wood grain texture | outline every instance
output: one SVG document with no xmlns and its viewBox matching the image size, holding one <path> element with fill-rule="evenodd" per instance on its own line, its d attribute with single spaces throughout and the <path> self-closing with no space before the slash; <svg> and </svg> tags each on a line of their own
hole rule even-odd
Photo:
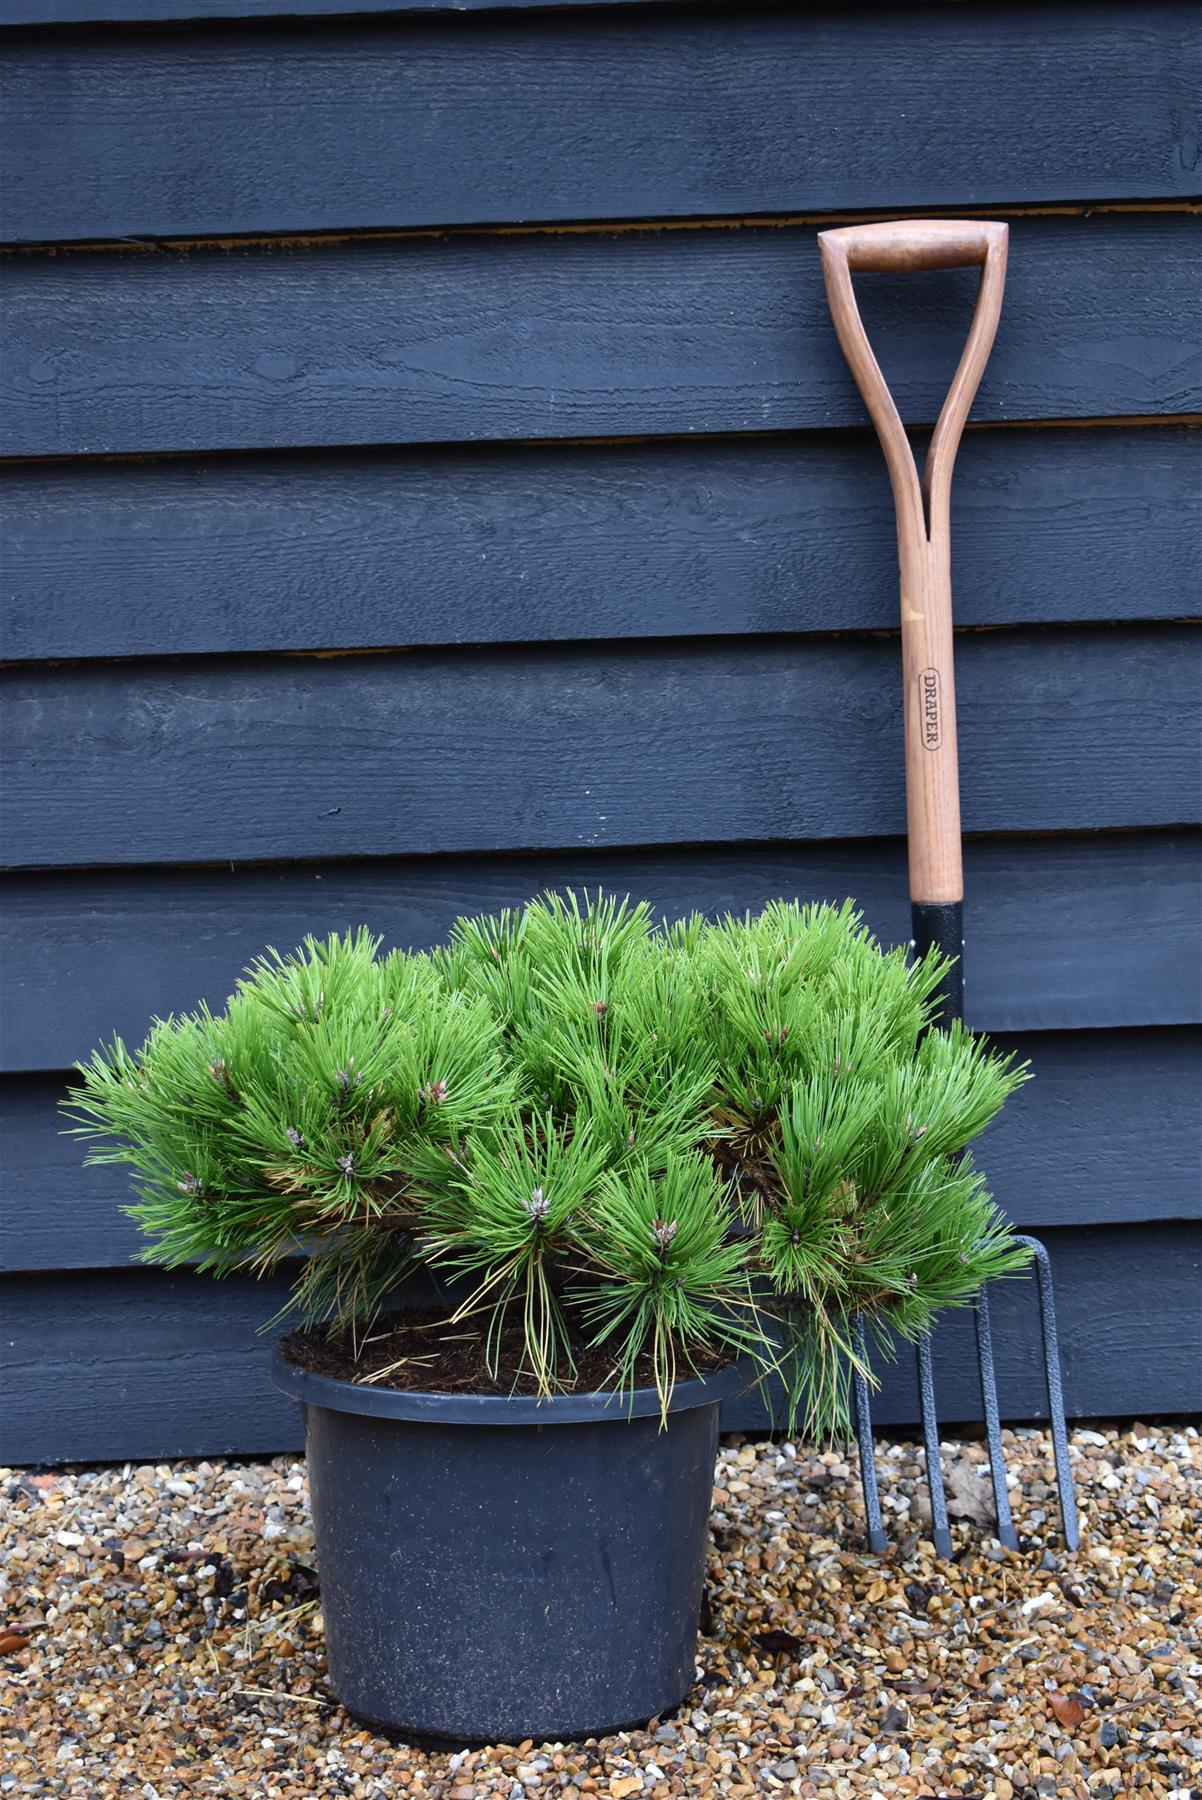
<svg viewBox="0 0 1202 1800">
<path fill-rule="evenodd" d="M 280 1282 L 212 1281 L 208 1277 L 126 1271 L 10 1277 L 3 1282 L 7 1461 L 157 1460 L 177 1456 L 262 1454 L 300 1448 L 300 1413 L 272 1392 L 268 1375 L 268 1342 L 257 1329 L 284 1297 Z M 1056 1277 L 1067 1409 L 1072 1416 L 1196 1411 L 1199 1401 L 1200 1314 L 1194 1303 L 1202 1252 L 1202 1229 L 1178 1224 L 1147 1224 L 1107 1229 L 1055 1230 L 1045 1234 Z M 1038 1417 L 1046 1410 L 1038 1359 L 1033 1283 L 1013 1280 L 995 1290 L 994 1332 L 1003 1414 L 1009 1418 Z M 942 1420 L 980 1417 L 974 1363 L 967 1352 L 968 1318 L 948 1317 L 937 1336 L 935 1374 Z M 909 1367 L 887 1368 L 873 1416 L 882 1425 L 914 1420 L 918 1412 Z M 764 1429 L 765 1415 L 750 1398 L 723 1414 L 727 1429 Z"/>
<path fill-rule="evenodd" d="M 205 19 L 282 19 L 335 17 L 345 14 L 455 13 L 520 8 L 543 11 L 561 0 L 0 0 L 0 25 L 55 26 L 92 23 L 165 22 Z M 647 0 L 572 0 L 572 5 L 645 5 Z M 661 6 L 691 6 L 696 0 L 657 0 Z"/>
<path fill-rule="evenodd" d="M 443 940 L 454 918 L 519 904 L 547 888 L 604 888 L 647 898 L 660 915 L 741 913 L 781 894 L 813 901 L 854 896 L 883 942 L 906 942 L 910 935 L 904 844 L 882 840 L 768 846 L 751 844 L 503 858 L 386 859 L 287 866 L 109 870 L 9 877 L 0 918 L 0 1067 L 15 1071 L 66 1069 L 116 1032 L 139 1043 L 153 1014 L 223 1005 L 241 971 L 268 943 L 286 952 L 305 936 L 367 925 L 390 945 L 427 947 Z M 975 1028 L 1006 1033 L 1202 1022 L 1202 959 L 1198 955 L 1198 920 L 1202 910 L 1202 834 L 1164 832 L 967 841 L 967 1018 Z M 1042 928 L 1030 929 L 1035 908 Z"/>
<path fill-rule="evenodd" d="M 6 551 L 0 565 L 0 655 L 13 660 L 324 648 L 896 628 L 895 536 L 879 454 L 868 434 L 818 433 L 791 437 L 599 445 L 280 454 L 153 462 L 15 465 L 0 473 Z M 1196 610 L 1202 585 L 1202 430 L 1171 426 L 972 431 L 961 449 L 953 495 L 955 618 L 962 625 L 1180 618 Z"/>
<path fill-rule="evenodd" d="M 1195 1027 L 1136 1031 L 1084 1031 L 1005 1035 L 996 1040 L 1031 1063 L 1035 1078 L 1015 1096 L 978 1145 L 977 1159 L 989 1178 L 994 1197 L 1015 1223 L 1038 1233 L 1051 1226 L 1131 1223 L 1159 1217 L 1202 1221 L 1202 1146 L 1198 1102 L 1202 1086 L 1202 1036 Z"/>
<path fill-rule="evenodd" d="M 364 239 L 323 245 L 16 255 L 3 281 L 0 453 L 21 456 L 860 427 L 865 413 L 827 317 L 813 232 L 808 227 Z M 1202 412 L 1202 355 L 1195 332 L 1196 220 L 1183 213 L 1032 217 L 1014 221 L 1005 323 L 973 411 L 979 421 Z M 935 419 L 971 310 L 974 272 L 958 269 L 922 276 L 865 276 L 860 301 L 902 414 L 912 425 Z"/>
<path fill-rule="evenodd" d="M 6 674 L 3 854 L 9 867 L 28 867 L 613 846 L 627 844 L 895 835 L 904 823 L 895 642 L 882 638 L 666 641 L 641 646 L 429 652 L 374 656 L 21 667 Z M 965 633 L 958 651 L 965 830 L 979 832 L 1173 825 L 1196 817 L 1199 722 L 1196 703 L 1202 635 L 1186 626 Z"/>
<path fill-rule="evenodd" d="M 1189 7 L 1064 1 L 1035 10 L 1004 4 L 827 7 L 786 14 L 764 8 L 645 11 L 636 28 L 600 9 L 433 18 L 195 27 L 183 56 L 161 30 L 26 34 L 6 46 L 4 65 L 9 166 L 0 223 L 6 240 L 59 240 L 573 220 L 1188 196 L 1197 184 L 1189 61 L 1198 23 Z"/>
<path fill-rule="evenodd" d="M 1202 1036 L 1194 1027 L 1007 1035 L 996 1041 L 1032 1062 L 1036 1077 L 1013 1101 L 979 1146 L 978 1160 L 989 1176 L 994 1196 L 1016 1223 L 1037 1231 L 1052 1226 L 1202 1218 L 1202 1155 L 1196 1105 L 1202 1074 Z M 0 1083 L 0 1125 L 6 1146 L 0 1203 L 0 1270 L 102 1269 L 127 1265 L 143 1241 L 121 1209 L 132 1200 L 128 1173 L 108 1166 L 83 1168 L 81 1142 L 62 1134 L 64 1121 L 56 1106 L 67 1082 L 62 1075 L 6 1076 Z M 1149 1179 L 1149 1144 L 1155 1144 L 1154 1177 Z"/>
</svg>

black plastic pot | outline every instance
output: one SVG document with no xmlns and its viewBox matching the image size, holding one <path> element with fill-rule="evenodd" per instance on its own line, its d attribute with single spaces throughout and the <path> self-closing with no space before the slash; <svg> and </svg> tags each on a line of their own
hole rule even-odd
<svg viewBox="0 0 1202 1800">
<path fill-rule="evenodd" d="M 677 1385 L 664 1432 L 657 1393 L 571 1395 L 552 1400 L 401 1392 L 321 1377 L 292 1365 L 277 1348 L 272 1374 L 280 1390 L 303 1403 L 330 1683 L 345 1707 L 366 1723 L 416 1741 L 462 1744 L 581 1738 L 634 1725 L 678 1706 L 693 1680 L 720 1402 L 748 1379 L 739 1367 Z"/>
</svg>

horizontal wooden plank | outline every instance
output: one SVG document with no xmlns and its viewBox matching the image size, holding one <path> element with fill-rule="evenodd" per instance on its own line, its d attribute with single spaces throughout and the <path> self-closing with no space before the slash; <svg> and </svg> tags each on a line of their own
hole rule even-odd
<svg viewBox="0 0 1202 1800">
<path fill-rule="evenodd" d="M 1202 1142 L 1196 1102 L 1202 1083 L 1202 1037 L 1195 1027 L 1128 1031 L 1022 1034 L 996 1040 L 1032 1062 L 1036 1078 L 1021 1091 L 983 1141 L 978 1155 L 997 1200 L 1018 1224 L 1037 1231 L 1051 1225 L 1132 1223 L 1165 1218 L 1202 1219 Z M 0 1083 L 0 1124 L 5 1144 L 0 1240 L 0 1270 L 101 1269 L 128 1264 L 143 1240 L 121 1209 L 133 1198 L 128 1173 L 108 1166 L 83 1168 L 80 1141 L 65 1135 L 58 1102 L 67 1085 L 62 1075 L 6 1076 Z"/>
<path fill-rule="evenodd" d="M 825 210 L 1188 196 L 1193 192 L 1190 59 L 1199 34 L 1191 8 L 1063 0 L 1035 11 L 1002 3 L 953 8 L 931 5 L 645 11 L 636 29 L 598 8 L 508 15 L 196 27 L 182 43 L 155 30 L 26 33 L 3 46 L 8 162 L 0 229 L 6 240 L 79 240 Z"/>
<path fill-rule="evenodd" d="M 23 456 L 860 427 L 865 413 L 834 337 L 822 289 L 814 231 L 809 226 L 369 239 L 308 245 L 15 255 L 3 285 L 0 453 Z M 1015 219 L 1004 323 L 973 411 L 981 421 L 1202 412 L 1202 355 L 1195 332 L 1196 220 L 1183 213 Z M 863 279 L 863 308 L 905 418 L 933 421 L 965 333 L 974 271 Z"/>
<path fill-rule="evenodd" d="M 156 23 L 210 19 L 324 18 L 348 14 L 393 14 L 486 11 L 519 8 L 542 10 L 565 0 L 0 0 L 0 26 L 56 26 L 93 23 Z M 645 5 L 647 0 L 570 0 L 573 6 Z M 657 0 L 660 6 L 693 5 L 696 0 Z"/>
<path fill-rule="evenodd" d="M 904 824 L 897 643 L 886 637 L 672 641 L 630 646 L 37 667 L 6 671 L 3 857 L 13 867 L 528 849 L 716 841 L 895 835 Z M 1177 824 L 1197 814 L 1198 688 L 1202 635 L 1185 625 L 963 634 L 957 654 L 964 829 L 1034 831 Z"/>
<path fill-rule="evenodd" d="M 127 1271 L 7 1277 L 3 1283 L 6 1416 L 3 1456 L 11 1464 L 253 1454 L 299 1449 L 301 1441 L 299 1412 L 270 1389 L 267 1342 L 257 1329 L 284 1297 L 282 1283 Z M 1197 1410 L 1201 1315 L 1194 1302 L 1202 1252 L 1202 1230 L 1193 1225 L 1160 1224 L 1046 1233 L 1056 1278 L 1066 1404 L 1073 1417 Z M 1040 1417 L 1045 1411 L 1031 1281 L 1015 1281 L 994 1288 L 994 1330 L 1003 1412 L 1009 1418 Z M 936 1336 L 936 1384 L 944 1421 L 980 1416 L 967 1317 L 949 1317 Z M 918 1408 L 909 1364 L 886 1370 L 874 1415 L 882 1425 L 914 1420 Z M 767 1421 L 750 1396 L 723 1413 L 726 1428 L 763 1429 Z"/>
<path fill-rule="evenodd" d="M 7 549 L 0 570 L 0 655 L 11 660 L 378 646 L 892 628 L 897 618 L 895 533 L 883 462 L 873 436 L 841 434 L 607 445 L 240 455 L 217 459 L 13 465 L 0 474 Z M 1202 587 L 1202 430 L 1169 425 L 1162 428 L 976 430 L 966 439 L 957 469 L 953 529 L 957 617 L 962 625 L 1180 618 L 1195 610 Z"/>
<path fill-rule="evenodd" d="M 115 1032 L 140 1043 L 152 1015 L 223 1004 L 242 968 L 269 943 L 286 951 L 305 936 L 367 924 L 390 944 L 427 947 L 443 940 L 454 917 L 520 903 L 546 888 L 604 888 L 647 898 L 661 914 L 741 912 L 782 894 L 808 900 L 854 896 L 883 942 L 907 942 L 910 928 L 904 845 L 884 840 L 577 853 L 543 857 L 386 859 L 284 866 L 117 870 L 8 877 L 0 919 L 0 1067 L 14 1071 L 65 1069 Z M 1167 832 L 970 840 L 966 846 L 968 1019 L 977 1028 L 1004 1033 L 1202 1022 L 1202 961 L 1197 952 L 1202 909 L 1202 835 Z"/>
<path fill-rule="evenodd" d="M 1202 1089 L 1202 1037 L 1194 1027 L 1135 1031 L 1085 1031 L 1006 1035 L 996 1040 L 1031 1063 L 1035 1078 L 1016 1095 L 978 1146 L 978 1161 L 989 1177 L 994 1197 L 1017 1225 L 1038 1233 L 1050 1227 L 1090 1223 L 1125 1224 L 1166 1217 L 1202 1221 L 1202 1118 L 1197 1101 Z"/>
</svg>

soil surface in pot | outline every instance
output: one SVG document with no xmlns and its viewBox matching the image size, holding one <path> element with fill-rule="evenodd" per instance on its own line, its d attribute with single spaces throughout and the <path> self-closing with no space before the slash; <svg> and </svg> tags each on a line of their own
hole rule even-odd
<svg viewBox="0 0 1202 1800">
<path fill-rule="evenodd" d="M 530 1373 L 514 1374 L 522 1359 L 522 1332 L 516 1322 L 502 1334 L 498 1378 L 487 1367 L 485 1336 L 467 1322 L 451 1323 L 444 1310 L 416 1310 L 384 1318 L 356 1339 L 349 1329 L 334 1331 L 324 1325 L 294 1332 L 282 1341 L 282 1353 L 298 1367 L 332 1379 L 361 1382 L 372 1377 L 372 1385 L 406 1391 L 450 1393 L 533 1395 L 539 1390 Z M 610 1346 L 591 1346 L 578 1335 L 570 1341 L 576 1375 L 560 1382 L 561 1391 L 580 1393 L 606 1391 L 617 1386 Z M 678 1360 L 677 1379 L 712 1374 L 734 1360 L 728 1351 L 697 1355 L 694 1368 L 682 1357 Z M 639 1359 L 635 1372 L 635 1387 L 655 1386 L 654 1360 L 649 1352 Z"/>
</svg>

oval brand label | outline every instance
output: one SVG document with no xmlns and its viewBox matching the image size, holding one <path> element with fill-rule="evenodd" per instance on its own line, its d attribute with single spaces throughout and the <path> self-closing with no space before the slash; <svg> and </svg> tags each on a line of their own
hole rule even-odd
<svg viewBox="0 0 1202 1800">
<path fill-rule="evenodd" d="M 924 748 L 930 751 L 938 750 L 941 742 L 941 696 L 939 674 L 933 666 L 923 670 L 918 678 L 921 739 Z"/>
</svg>

